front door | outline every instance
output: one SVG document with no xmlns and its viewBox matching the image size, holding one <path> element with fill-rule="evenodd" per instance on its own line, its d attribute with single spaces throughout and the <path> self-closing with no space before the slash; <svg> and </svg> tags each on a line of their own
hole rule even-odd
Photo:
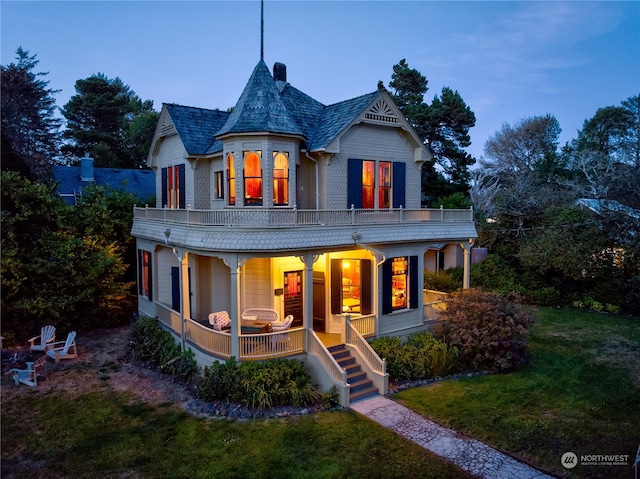
<svg viewBox="0 0 640 479">
<path fill-rule="evenodd" d="M 291 327 L 298 327 L 303 325 L 303 311 L 302 278 L 302 270 L 297 271 L 284 272 L 284 316 L 293 315 L 294 320 Z"/>
</svg>

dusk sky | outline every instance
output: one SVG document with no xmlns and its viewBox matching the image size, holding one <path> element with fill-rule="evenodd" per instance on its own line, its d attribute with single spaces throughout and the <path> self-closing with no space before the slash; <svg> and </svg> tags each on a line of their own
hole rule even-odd
<svg viewBox="0 0 640 479">
<path fill-rule="evenodd" d="M 380 79 L 388 86 L 393 65 L 404 59 L 428 79 L 427 104 L 446 86 L 459 92 L 478 120 L 471 131 L 472 145 L 468 151 L 478 159 L 483 153 L 484 142 L 507 122 L 512 125 L 524 118 L 552 113 L 562 127 L 561 144 L 572 139 L 598 108 L 615 105 L 640 93 L 640 2 L 526 1 L 513 2 L 395 1 L 264 1 L 264 59 L 270 69 L 275 61 L 287 64 L 287 79 L 292 85 L 326 105 L 374 91 Z M 75 92 L 75 82 L 97 73 L 120 78 L 144 100 L 153 100 L 156 111 L 165 102 L 205 108 L 227 109 L 235 104 L 260 56 L 260 4 L 259 0 L 233 1 L 1 1 L 1 65 L 13 63 L 19 45 L 41 60 L 35 71 L 48 72 L 49 88 L 62 90 L 54 97 L 61 108 Z"/>
</svg>

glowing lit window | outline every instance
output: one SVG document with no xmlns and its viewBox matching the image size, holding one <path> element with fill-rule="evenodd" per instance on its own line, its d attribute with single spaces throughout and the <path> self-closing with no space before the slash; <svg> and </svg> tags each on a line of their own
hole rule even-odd
<svg viewBox="0 0 640 479">
<path fill-rule="evenodd" d="M 273 152 L 274 159 L 273 180 L 273 201 L 274 205 L 279 206 L 288 205 L 289 170 L 289 164 L 288 153 L 284 152 Z"/>
<path fill-rule="evenodd" d="M 382 161 L 379 163 L 378 188 L 378 208 L 391 208 L 391 162 Z"/>
<path fill-rule="evenodd" d="M 391 268 L 391 279 L 392 285 L 391 291 L 392 295 L 391 302 L 391 306 L 392 310 L 404 309 L 408 307 L 408 257 L 396 257 L 398 258 L 393 258 Z"/>
<path fill-rule="evenodd" d="M 147 299 L 152 300 L 152 277 L 151 256 L 151 252 L 143 250 L 138 250 L 138 291 L 141 296 L 147 297 Z"/>
<path fill-rule="evenodd" d="M 179 166 L 169 166 L 167 169 L 167 187 L 166 196 L 167 202 L 165 206 L 169 208 L 182 208 L 185 206 L 180 204 L 181 195 L 180 194 L 182 179 L 180 174 L 180 170 Z"/>
<path fill-rule="evenodd" d="M 263 205 L 262 184 L 261 153 L 260 151 L 253 151 L 251 152 L 245 152 L 244 169 L 244 191 L 245 199 L 244 204 L 249 206 L 254 205 Z"/>
<path fill-rule="evenodd" d="M 363 161 L 362 188 L 362 208 L 374 208 L 375 206 L 374 202 L 375 182 L 375 161 Z"/>
<path fill-rule="evenodd" d="M 221 171 L 217 171 L 215 172 L 214 173 L 214 182 L 215 198 L 220 199 L 224 198 L 223 177 L 223 172 Z"/>
<path fill-rule="evenodd" d="M 229 196 L 229 205 L 236 205 L 236 181 L 235 174 L 234 155 L 230 153 L 227 156 L 227 176 Z"/>
</svg>

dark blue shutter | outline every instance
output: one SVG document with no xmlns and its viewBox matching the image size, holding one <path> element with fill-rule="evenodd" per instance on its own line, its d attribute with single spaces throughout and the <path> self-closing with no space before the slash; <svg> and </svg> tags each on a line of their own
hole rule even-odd
<svg viewBox="0 0 640 479">
<path fill-rule="evenodd" d="M 179 167 L 179 208 L 184 209 L 186 208 L 186 196 L 185 192 L 186 188 L 185 173 L 185 164 L 180 164 Z"/>
<path fill-rule="evenodd" d="M 331 314 L 342 314 L 342 259 L 331 259 Z"/>
<path fill-rule="evenodd" d="M 137 253 L 138 265 L 138 294 L 142 296 L 144 294 L 143 289 L 143 251 L 139 249 L 138 249 Z"/>
<path fill-rule="evenodd" d="M 393 165 L 392 177 L 393 199 L 393 208 L 398 208 L 402 205 L 406 209 L 406 164 L 402 162 L 394 162 Z"/>
<path fill-rule="evenodd" d="M 347 181 L 348 181 L 347 204 L 348 210 L 353 204 L 356 209 L 362 209 L 362 168 L 363 160 L 359 159 L 349 159 L 348 164 Z"/>
<path fill-rule="evenodd" d="M 419 280 L 418 261 L 418 256 L 409 256 L 409 308 L 414 309 L 418 308 L 419 302 L 419 288 L 420 284 Z"/>
<path fill-rule="evenodd" d="M 152 267 L 153 261 L 153 254 L 150 252 L 145 252 L 148 256 L 148 299 L 149 301 L 153 301 L 153 265 Z"/>
<path fill-rule="evenodd" d="M 162 168 L 161 172 L 161 176 L 162 180 L 161 181 L 162 185 L 161 206 L 163 209 L 167 204 L 167 199 L 168 201 L 167 194 L 168 183 L 167 178 L 167 168 Z"/>
<path fill-rule="evenodd" d="M 180 287 L 180 282 L 179 267 L 171 267 L 171 275 L 172 297 L 172 309 L 175 311 L 180 311 L 181 303 L 180 298 L 181 294 Z"/>
<path fill-rule="evenodd" d="M 383 314 L 388 314 L 392 312 L 392 260 L 388 257 L 382 265 L 382 310 Z"/>
<path fill-rule="evenodd" d="M 361 312 L 364 315 L 372 313 L 372 265 L 372 261 L 364 259 L 360 261 L 361 283 L 361 290 L 360 294 Z"/>
</svg>

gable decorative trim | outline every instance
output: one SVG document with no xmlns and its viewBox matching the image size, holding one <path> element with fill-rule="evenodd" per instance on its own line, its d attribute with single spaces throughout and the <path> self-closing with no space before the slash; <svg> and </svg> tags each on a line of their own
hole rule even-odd
<svg viewBox="0 0 640 479">
<path fill-rule="evenodd" d="M 370 109 L 365 112 L 365 119 L 372 122 L 386 124 L 399 124 L 399 119 L 394 113 L 393 109 L 387 103 L 384 98 L 380 98 L 372 105 Z"/>
<path fill-rule="evenodd" d="M 169 115 L 165 115 L 163 119 L 162 123 L 159 130 L 160 130 L 160 136 L 169 136 L 176 133 L 176 131 L 173 123 Z"/>
</svg>

